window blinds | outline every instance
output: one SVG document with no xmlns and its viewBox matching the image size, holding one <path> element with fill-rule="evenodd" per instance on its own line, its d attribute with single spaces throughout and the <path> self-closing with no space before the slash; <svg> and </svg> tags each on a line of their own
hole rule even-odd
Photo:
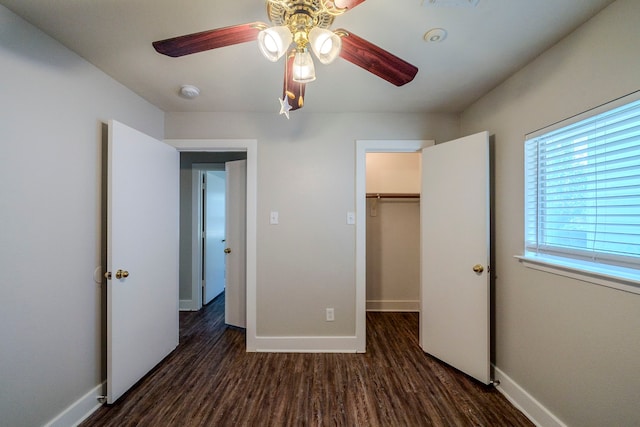
<svg viewBox="0 0 640 427">
<path fill-rule="evenodd" d="M 640 100 L 638 100 L 526 140 L 525 146 L 525 244 L 527 252 L 554 255 L 633 268 L 640 268 Z"/>
</svg>

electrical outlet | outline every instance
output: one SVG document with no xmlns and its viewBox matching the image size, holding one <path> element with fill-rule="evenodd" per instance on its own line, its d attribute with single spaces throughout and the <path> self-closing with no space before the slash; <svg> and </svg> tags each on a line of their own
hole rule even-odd
<svg viewBox="0 0 640 427">
<path fill-rule="evenodd" d="M 335 320 L 334 313 L 334 308 L 326 308 L 326 321 L 333 321 Z"/>
</svg>

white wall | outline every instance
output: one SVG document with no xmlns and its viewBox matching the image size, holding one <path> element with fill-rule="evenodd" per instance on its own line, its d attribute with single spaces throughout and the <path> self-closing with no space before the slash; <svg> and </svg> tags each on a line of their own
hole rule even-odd
<svg viewBox="0 0 640 427">
<path fill-rule="evenodd" d="M 458 136 L 458 117 L 453 115 L 385 114 L 312 114 L 301 111 L 292 113 L 291 121 L 278 115 L 275 107 L 273 113 L 166 113 L 166 138 L 254 138 L 258 140 L 258 193 L 257 336 L 353 336 L 355 332 L 355 227 L 346 224 L 346 213 L 355 209 L 355 139 L 431 139 L 445 141 Z M 269 225 L 269 211 L 279 211 L 280 225 Z M 335 322 L 324 321 L 326 306 L 335 308 Z"/>
<path fill-rule="evenodd" d="M 163 139 L 164 114 L 67 49 L 0 6 L 0 145 L 0 272 L 0 424 L 14 427 L 43 425 L 103 381 L 102 288 L 93 281 L 94 270 L 101 262 L 101 152 L 102 122 L 114 118 L 158 138 Z"/>
<path fill-rule="evenodd" d="M 419 153 L 366 153 L 366 193 L 420 193 L 421 175 L 421 157 Z"/>
<path fill-rule="evenodd" d="M 496 223 L 496 366 L 569 426 L 623 426 L 640 425 L 640 414 L 637 399 L 640 394 L 640 295 L 629 293 L 525 268 L 512 257 L 523 252 L 523 142 L 525 134 L 586 110 L 640 88 L 640 2 L 636 0 L 618 0 L 576 31 L 480 100 L 462 114 L 462 131 L 467 134 L 486 129 L 495 135 Z"/>
<path fill-rule="evenodd" d="M 367 311 L 419 311 L 420 299 L 420 199 L 383 199 L 367 199 L 366 228 L 366 287 Z M 375 210 L 375 216 L 371 213 Z"/>
</svg>

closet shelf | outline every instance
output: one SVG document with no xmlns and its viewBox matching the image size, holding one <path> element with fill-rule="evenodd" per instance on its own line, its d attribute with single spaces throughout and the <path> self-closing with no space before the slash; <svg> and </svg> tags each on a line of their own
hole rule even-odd
<svg viewBox="0 0 640 427">
<path fill-rule="evenodd" d="M 367 193 L 365 198 L 375 198 L 379 199 L 386 198 L 420 198 L 420 194 L 418 193 Z"/>
</svg>

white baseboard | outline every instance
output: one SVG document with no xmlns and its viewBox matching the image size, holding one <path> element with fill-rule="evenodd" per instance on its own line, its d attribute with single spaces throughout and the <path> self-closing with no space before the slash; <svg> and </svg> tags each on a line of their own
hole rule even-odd
<svg viewBox="0 0 640 427">
<path fill-rule="evenodd" d="M 199 309 L 200 308 L 196 306 L 196 301 L 192 300 L 179 300 L 179 310 L 182 311 L 198 311 Z"/>
<path fill-rule="evenodd" d="M 265 337 L 255 337 L 255 352 L 262 352 L 299 353 L 355 353 L 357 350 L 357 340 L 355 336 L 333 337 Z"/>
<path fill-rule="evenodd" d="M 526 415 L 536 426 L 543 427 L 568 427 L 564 423 L 538 401 L 524 389 L 498 368 L 493 365 L 494 373 L 494 380 L 499 380 L 500 384 L 496 387 L 509 401 Z"/>
<path fill-rule="evenodd" d="M 87 418 L 103 405 L 97 401 L 98 397 L 103 395 L 104 383 L 102 383 L 91 390 L 67 408 L 52 420 L 47 423 L 44 427 L 67 427 L 71 426 L 75 427 Z"/>
<path fill-rule="evenodd" d="M 391 312 L 419 312 L 420 308 L 420 300 L 366 300 L 366 311 Z"/>
</svg>

